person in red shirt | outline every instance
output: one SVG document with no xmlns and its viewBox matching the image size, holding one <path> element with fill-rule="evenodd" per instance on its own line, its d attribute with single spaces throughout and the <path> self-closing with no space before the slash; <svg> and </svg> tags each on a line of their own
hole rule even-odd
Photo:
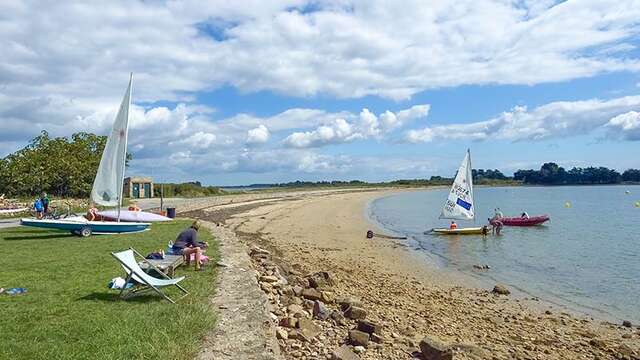
<svg viewBox="0 0 640 360">
<path fill-rule="evenodd" d="M 450 229 L 452 230 L 457 229 L 457 223 L 456 225 L 455 221 L 452 221 L 450 225 Z"/>
</svg>

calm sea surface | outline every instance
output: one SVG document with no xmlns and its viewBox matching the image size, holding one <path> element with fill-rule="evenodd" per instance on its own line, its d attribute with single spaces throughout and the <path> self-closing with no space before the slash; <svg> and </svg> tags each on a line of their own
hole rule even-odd
<svg viewBox="0 0 640 360">
<path fill-rule="evenodd" d="M 477 226 L 485 224 L 495 208 L 500 207 L 506 216 L 516 216 L 525 209 L 530 215 L 548 214 L 552 219 L 544 225 L 533 227 L 504 227 L 501 236 L 442 236 L 422 234 L 425 230 L 449 225 L 447 220 L 437 220 L 448 193 L 446 189 L 403 193 L 378 199 L 372 202 L 369 208 L 369 217 L 391 232 L 407 235 L 412 246 L 426 252 L 443 268 L 462 271 L 485 281 L 505 283 L 528 294 L 576 310 L 612 320 L 628 319 L 640 323 L 640 209 L 634 205 L 640 198 L 640 186 L 578 186 L 572 187 L 531 187 L 475 188 Z M 489 264 L 491 269 L 485 272 L 474 271 L 473 264 Z M 473 222 L 458 222 L 460 227 L 473 226 Z"/>
</svg>

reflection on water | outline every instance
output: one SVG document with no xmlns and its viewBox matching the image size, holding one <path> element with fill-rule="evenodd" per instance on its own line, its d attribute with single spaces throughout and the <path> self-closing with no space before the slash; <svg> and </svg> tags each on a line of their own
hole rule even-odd
<svg viewBox="0 0 640 360">
<path fill-rule="evenodd" d="M 417 242 L 420 248 L 438 257 L 440 266 L 471 272 L 474 264 L 489 264 L 492 270 L 480 275 L 485 278 L 506 283 L 540 297 L 567 305 L 575 309 L 613 318 L 640 321 L 640 311 L 634 301 L 640 291 L 640 208 L 635 207 L 635 199 L 624 191 L 629 189 L 632 195 L 640 193 L 639 186 L 586 186 L 582 187 L 536 187 L 480 188 L 475 190 L 477 218 L 476 226 L 482 225 L 493 213 L 494 208 L 499 207 L 507 215 L 516 215 L 526 210 L 530 215 L 549 214 L 552 220 L 541 227 L 505 227 L 501 236 L 443 236 L 424 234 L 425 229 L 447 226 L 448 221 L 437 219 L 447 194 L 447 189 L 404 193 L 375 200 L 371 205 L 371 217 L 387 229 L 408 236 Z M 474 226 L 472 222 L 459 222 L 459 227 Z"/>
</svg>

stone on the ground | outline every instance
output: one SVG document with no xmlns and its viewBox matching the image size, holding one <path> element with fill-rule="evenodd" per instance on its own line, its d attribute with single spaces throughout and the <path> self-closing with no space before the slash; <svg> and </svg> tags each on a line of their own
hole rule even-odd
<svg viewBox="0 0 640 360">
<path fill-rule="evenodd" d="M 435 338 L 429 337 L 427 336 L 422 339 L 419 345 L 420 349 L 422 353 L 423 359 L 428 360 L 453 360 L 453 352 L 449 346 L 443 342 Z"/>
<path fill-rule="evenodd" d="M 325 320 L 329 318 L 331 314 L 331 310 L 322 302 L 317 300 L 314 304 L 313 311 L 313 316 L 318 319 L 323 320 Z"/>
<path fill-rule="evenodd" d="M 343 326 L 347 325 L 347 321 L 342 312 L 334 310 L 335 311 L 332 311 L 330 315 L 331 319 L 333 319 L 337 325 L 339 325 Z"/>
<path fill-rule="evenodd" d="M 345 311 L 344 315 L 348 318 L 356 320 L 361 319 L 365 319 L 367 315 L 367 314 L 366 310 L 356 306 L 351 306 Z"/>
<path fill-rule="evenodd" d="M 253 246 L 250 250 L 250 256 L 253 257 L 260 257 L 264 258 L 271 254 L 270 253 L 268 250 L 262 249 L 256 246 Z"/>
<path fill-rule="evenodd" d="M 292 290 L 295 296 L 301 296 L 303 290 L 304 289 L 300 286 L 297 285 L 292 287 Z"/>
<path fill-rule="evenodd" d="M 365 352 L 366 350 L 364 346 L 354 346 L 353 351 L 357 354 L 361 354 Z"/>
<path fill-rule="evenodd" d="M 292 304 L 287 307 L 288 312 L 293 315 L 294 314 L 302 312 L 304 310 L 302 306 L 297 304 Z"/>
<path fill-rule="evenodd" d="M 496 284 L 493 289 L 492 292 L 500 295 L 509 295 L 510 293 L 510 292 L 505 286 L 498 284 Z"/>
<path fill-rule="evenodd" d="M 262 282 L 273 283 L 277 282 L 280 279 L 276 276 L 272 275 L 262 275 L 259 280 Z"/>
<path fill-rule="evenodd" d="M 333 292 L 331 291 L 321 291 L 321 300 L 326 303 L 333 303 L 335 299 L 335 296 Z"/>
<path fill-rule="evenodd" d="M 320 271 L 307 276 L 307 278 L 309 281 L 309 285 L 314 288 L 318 288 L 322 289 L 333 285 L 333 280 L 331 276 L 328 272 L 324 271 Z"/>
<path fill-rule="evenodd" d="M 376 333 L 372 333 L 370 337 L 371 341 L 375 342 L 380 344 L 384 342 L 384 337 Z"/>
<path fill-rule="evenodd" d="M 280 320 L 279 325 L 285 327 L 291 328 L 295 328 L 297 326 L 298 320 L 297 318 L 290 316 L 291 317 L 286 317 Z"/>
<path fill-rule="evenodd" d="M 288 339 L 288 333 L 285 329 L 278 327 L 276 330 L 276 335 L 278 339 L 280 339 L 284 340 Z"/>
<path fill-rule="evenodd" d="M 297 326 L 300 331 L 302 335 L 308 339 L 312 339 L 320 333 L 321 329 L 318 325 L 315 324 L 312 320 L 304 318 L 300 318 L 298 322 Z"/>
<path fill-rule="evenodd" d="M 357 329 L 366 333 L 371 334 L 375 333 L 380 334 L 382 333 L 382 326 L 373 322 L 365 320 L 359 320 L 357 325 Z"/>
<path fill-rule="evenodd" d="M 320 300 L 321 298 L 321 293 L 317 290 L 313 288 L 305 288 L 307 289 L 303 289 L 301 295 L 306 299 L 313 300 L 311 301 Z"/>
<path fill-rule="evenodd" d="M 260 282 L 260 286 L 263 291 L 268 293 L 272 292 L 273 288 L 273 287 L 270 283 L 264 282 Z"/>
<path fill-rule="evenodd" d="M 350 306 L 355 306 L 360 307 L 362 306 L 362 302 L 358 299 L 353 297 L 338 297 L 340 298 L 336 298 L 336 303 L 340 305 L 342 310 L 342 311 L 346 311 Z"/>
<path fill-rule="evenodd" d="M 362 346 L 366 347 L 368 345 L 370 337 L 368 333 L 357 330 L 350 330 L 349 333 L 349 337 L 350 343 L 356 346 Z"/>
<path fill-rule="evenodd" d="M 348 345 L 343 345 L 337 349 L 333 351 L 332 355 L 332 359 L 335 360 L 358 360 L 359 358 L 351 349 Z"/>
<path fill-rule="evenodd" d="M 632 323 L 628 320 L 624 320 L 622 323 L 623 326 L 626 327 L 630 328 L 632 327 Z"/>
</svg>

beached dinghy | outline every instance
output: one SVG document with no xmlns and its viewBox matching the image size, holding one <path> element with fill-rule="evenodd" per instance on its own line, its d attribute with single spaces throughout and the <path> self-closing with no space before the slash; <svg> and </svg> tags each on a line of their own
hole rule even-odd
<svg viewBox="0 0 640 360">
<path fill-rule="evenodd" d="M 484 233 L 486 231 L 481 227 L 472 227 L 470 228 L 459 228 L 455 229 L 441 228 L 436 228 L 432 229 L 432 232 L 440 234 L 449 235 L 480 235 Z"/>
<path fill-rule="evenodd" d="M 146 223 L 141 223 L 106 221 L 90 221 L 82 216 L 74 216 L 63 219 L 56 220 L 48 219 L 21 219 L 21 225 L 26 226 L 53 229 L 68 231 L 80 236 L 89 236 L 93 234 L 108 234 L 131 233 L 139 232 L 147 230 L 150 224 Z"/>
<path fill-rule="evenodd" d="M 142 211 L 120 210 L 120 221 L 129 222 L 158 222 L 171 221 L 174 220 L 168 217 L 153 213 Z M 110 220 L 116 220 L 118 217 L 118 211 L 115 210 L 99 211 L 98 215 L 105 219 Z"/>
<path fill-rule="evenodd" d="M 451 190 L 440 215 L 439 219 L 468 220 L 474 220 L 475 216 L 472 177 L 470 152 L 468 149 L 466 154 L 454 180 Z M 486 234 L 487 230 L 486 227 L 470 227 L 468 228 L 457 228 L 453 229 L 447 228 L 433 228 L 432 232 L 445 235 L 471 235 Z"/>
<path fill-rule="evenodd" d="M 492 225 L 495 222 L 500 221 L 503 225 L 508 226 L 534 226 L 542 224 L 551 218 L 547 215 L 539 215 L 541 216 L 521 217 L 494 217 L 491 221 Z"/>
<path fill-rule="evenodd" d="M 91 199 L 94 203 L 104 206 L 117 206 L 118 214 L 122 205 L 122 197 L 128 132 L 129 112 L 131 100 L 132 77 L 130 82 L 113 125 L 112 131 L 105 146 L 94 182 L 91 194 Z M 113 221 L 90 221 L 80 216 L 74 216 L 59 220 L 41 219 L 21 219 L 21 225 L 35 227 L 65 230 L 84 236 L 89 236 L 93 233 L 100 234 L 131 233 L 145 230 L 151 225 L 146 222 L 120 222 L 119 216 Z"/>
</svg>

